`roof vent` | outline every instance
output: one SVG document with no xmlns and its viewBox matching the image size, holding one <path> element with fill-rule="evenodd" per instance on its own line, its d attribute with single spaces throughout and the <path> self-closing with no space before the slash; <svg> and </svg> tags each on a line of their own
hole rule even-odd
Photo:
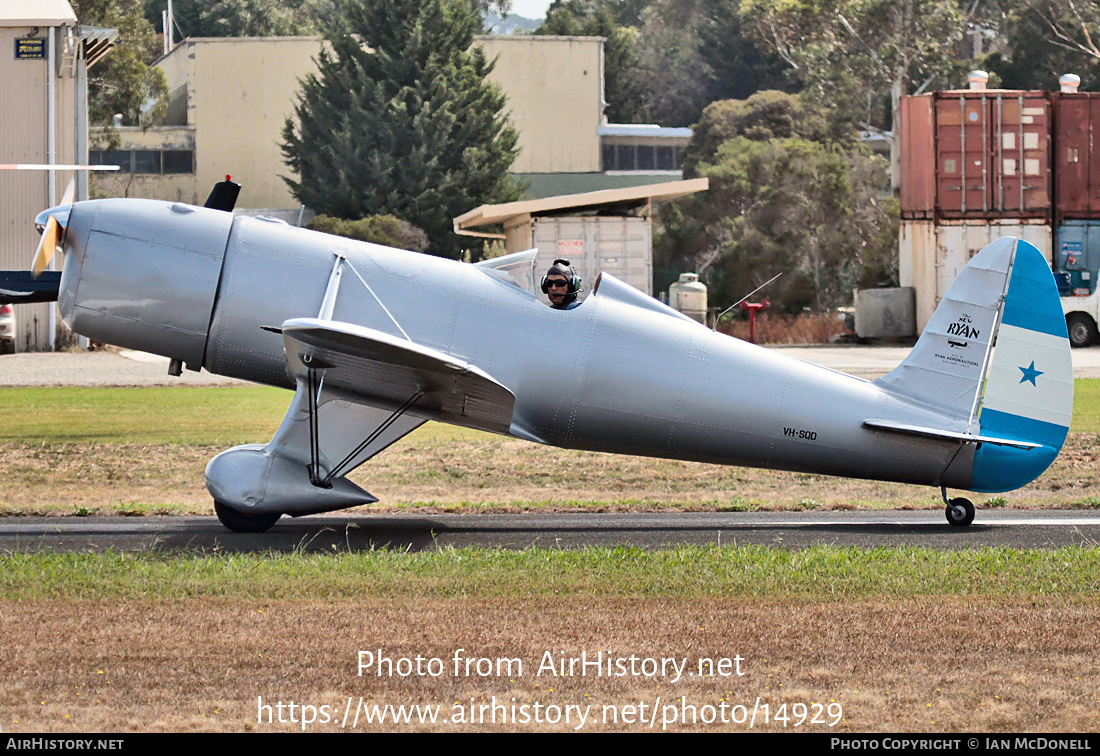
<svg viewBox="0 0 1100 756">
<path fill-rule="evenodd" d="M 969 90 L 983 91 L 987 89 L 987 84 L 989 77 L 989 73 L 979 70 L 975 70 L 968 74 Z"/>
<path fill-rule="evenodd" d="M 1066 93 L 1077 93 L 1081 80 L 1078 75 L 1068 73 L 1061 76 L 1059 80 L 1060 88 L 1061 92 Z"/>
</svg>

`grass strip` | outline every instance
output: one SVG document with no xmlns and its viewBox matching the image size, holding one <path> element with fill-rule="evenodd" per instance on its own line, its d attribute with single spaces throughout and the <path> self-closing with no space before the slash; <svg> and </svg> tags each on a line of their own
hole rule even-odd
<svg viewBox="0 0 1100 756">
<path fill-rule="evenodd" d="M 49 553 L 11 554 L 0 558 L 0 596 L 8 600 L 217 597 L 239 600 L 298 598 L 399 597 L 480 598 L 554 596 L 709 598 L 722 597 L 862 598 L 876 596 L 1017 596 L 1095 599 L 1100 588 L 1100 547 L 1049 550 L 1000 548 L 948 551 L 911 547 L 864 549 L 821 546 L 794 552 L 764 547 L 685 546 L 658 551 L 630 547 L 523 551 L 446 548 L 413 554 L 383 550 L 350 554 L 229 554 L 195 555 L 156 553 L 57 554 Z"/>
<path fill-rule="evenodd" d="M 292 399 L 291 391 L 259 386 L 254 387 L 173 387 L 111 388 L 67 387 L 0 388 L 0 406 L 5 407 L 5 419 L 0 431 L 0 440 L 35 443 L 87 441 L 145 444 L 170 443 L 228 445 L 269 441 L 278 427 Z M 1100 379 L 1076 379 L 1072 433 L 1100 433 Z M 437 441 L 491 439 L 492 435 L 430 422 L 415 432 L 415 439 Z"/>
</svg>

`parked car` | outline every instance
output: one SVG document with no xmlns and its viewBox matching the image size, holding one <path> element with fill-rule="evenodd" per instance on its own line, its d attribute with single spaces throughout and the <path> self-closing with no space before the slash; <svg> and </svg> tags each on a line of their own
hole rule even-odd
<svg viewBox="0 0 1100 756">
<path fill-rule="evenodd" d="M 16 324 L 13 308 L 10 304 L 0 305 L 0 354 L 11 354 L 15 352 Z"/>
</svg>

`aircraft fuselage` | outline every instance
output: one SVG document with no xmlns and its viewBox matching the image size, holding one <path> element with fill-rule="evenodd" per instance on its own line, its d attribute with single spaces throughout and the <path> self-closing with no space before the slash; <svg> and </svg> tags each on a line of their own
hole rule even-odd
<svg viewBox="0 0 1100 756">
<path fill-rule="evenodd" d="M 60 300 L 63 316 L 77 332 L 118 345 L 162 354 L 221 375 L 293 389 L 281 334 L 270 331 L 291 318 L 317 317 L 338 253 L 347 259 L 331 320 L 367 326 L 461 358 L 493 377 L 516 396 L 512 435 L 565 447 L 961 488 L 970 487 L 973 445 L 871 430 L 861 424 L 870 417 L 961 430 L 958 419 L 872 383 L 789 358 L 712 331 L 679 315 L 607 276 L 576 310 L 556 311 L 539 302 L 533 294 L 469 264 L 347 240 L 262 219 L 237 218 L 205 209 L 168 209 L 167 203 L 110 200 L 75 205 L 69 220 Z"/>
</svg>

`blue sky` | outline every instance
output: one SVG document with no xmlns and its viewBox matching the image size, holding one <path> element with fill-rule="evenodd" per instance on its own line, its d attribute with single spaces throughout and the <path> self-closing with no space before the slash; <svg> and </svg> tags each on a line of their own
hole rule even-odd
<svg viewBox="0 0 1100 756">
<path fill-rule="evenodd" d="M 529 18 L 537 19 L 545 17 L 546 10 L 553 0 L 512 0 L 512 13 Z"/>
</svg>

